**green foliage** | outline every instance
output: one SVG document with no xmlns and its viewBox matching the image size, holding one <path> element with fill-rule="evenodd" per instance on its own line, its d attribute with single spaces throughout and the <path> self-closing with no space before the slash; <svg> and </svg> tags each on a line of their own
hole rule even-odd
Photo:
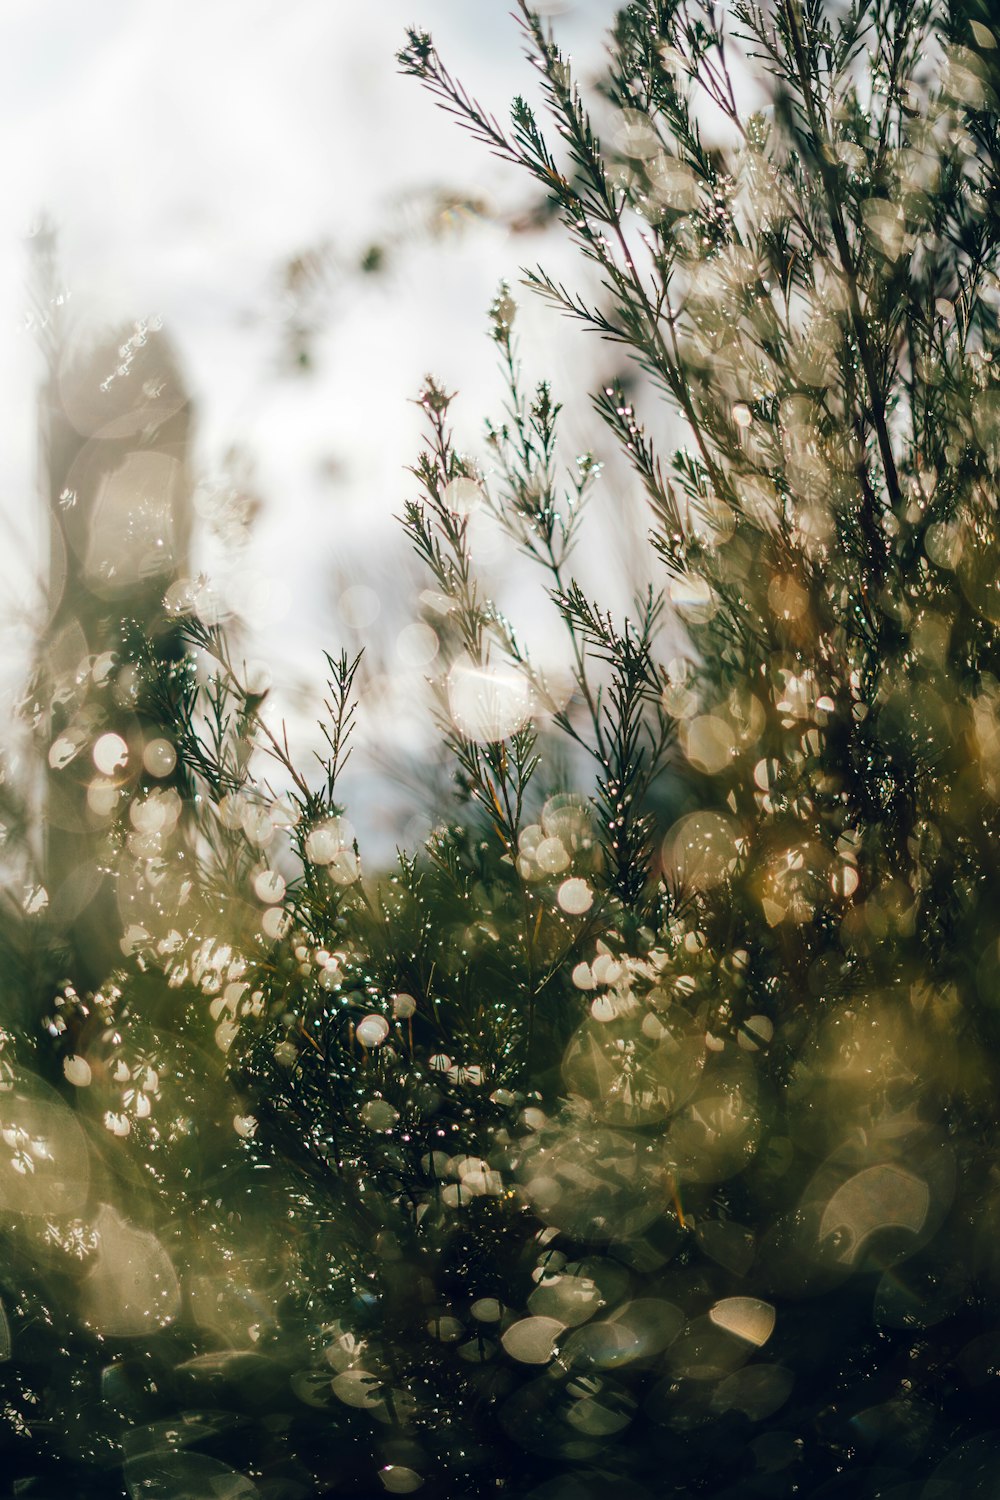
<svg viewBox="0 0 1000 1500">
<path fill-rule="evenodd" d="M 478 461 L 453 445 L 449 393 L 429 378 L 420 395 L 428 436 L 401 524 L 430 578 L 440 650 L 432 700 L 455 777 L 451 816 L 389 872 L 365 870 L 343 791 L 360 663 L 331 655 L 318 770 L 301 768 L 222 630 L 187 616 L 182 653 L 166 653 L 141 629 L 128 644 L 137 712 L 171 732 L 183 816 L 137 784 L 111 819 L 125 962 L 97 996 L 62 987 L 49 1017 L 93 1183 L 60 1219 L 71 1168 L 44 1166 L 62 1260 L 41 1274 L 47 1309 L 83 1297 L 69 1323 L 119 1350 L 109 1368 L 128 1388 L 100 1429 L 108 1465 L 119 1442 L 132 1495 L 225 1483 L 233 1494 L 375 1493 L 589 1495 L 949 1494 L 1000 1482 L 989 1381 L 1000 1302 L 997 1218 L 1000 720 L 997 481 L 1000 464 L 997 43 L 988 12 L 970 5 L 633 0 L 616 18 L 607 73 L 586 104 L 568 59 L 530 6 L 518 5 L 542 107 L 517 99 L 504 128 L 451 76 L 426 33 L 411 31 L 399 62 L 486 146 L 540 184 L 588 266 L 580 290 L 530 267 L 526 287 L 624 352 L 630 374 L 593 394 L 612 466 L 562 452 L 558 404 L 547 382 L 525 391 L 506 284 L 488 314 L 507 393 Z M 588 499 L 608 474 L 622 504 L 648 504 L 653 583 L 621 621 L 573 573 Z M 480 580 L 468 518 L 484 507 L 539 573 L 564 634 L 570 690 L 542 671 Z M 37 1095 L 12 1071 L 8 1099 L 78 1143 L 57 1094 Z M 110 1302 L 110 1211 L 131 1253 L 118 1253 L 124 1310 Z M 0 1201 L 11 1218 L 27 1213 L 13 1169 L 0 1163 Z M 82 1291 L 65 1291 L 71 1253 L 90 1269 Z M 155 1393 L 125 1374 L 146 1359 L 156 1366 Z"/>
</svg>

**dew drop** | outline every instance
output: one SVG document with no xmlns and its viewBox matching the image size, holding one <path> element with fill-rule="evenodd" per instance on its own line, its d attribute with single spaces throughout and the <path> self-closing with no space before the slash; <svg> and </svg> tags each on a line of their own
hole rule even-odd
<svg viewBox="0 0 1000 1500">
<path fill-rule="evenodd" d="M 92 1070 L 86 1059 L 78 1055 L 73 1055 L 64 1059 L 63 1066 L 63 1071 L 67 1081 L 76 1087 L 81 1088 L 89 1085 L 92 1078 Z"/>
<path fill-rule="evenodd" d="M 110 776 L 117 770 L 124 768 L 128 761 L 128 748 L 123 738 L 116 733 L 110 732 L 99 736 L 93 747 L 92 754 L 94 763 L 98 770 L 105 775 Z"/>
<path fill-rule="evenodd" d="M 258 899 L 268 905 L 273 905 L 282 901 L 285 894 L 286 884 L 284 879 L 278 872 L 266 869 L 258 872 L 254 880 L 254 889 Z"/>
<path fill-rule="evenodd" d="M 593 892 L 587 881 L 578 877 L 573 877 L 561 883 L 557 895 L 558 904 L 563 911 L 571 915 L 581 915 L 587 912 L 593 904 Z"/>
<path fill-rule="evenodd" d="M 710 1309 L 709 1316 L 713 1323 L 749 1343 L 759 1347 L 766 1343 L 773 1331 L 776 1319 L 775 1309 L 772 1305 L 757 1298 L 737 1296 L 720 1300 Z"/>
<path fill-rule="evenodd" d="M 414 1492 L 423 1485 L 423 1480 L 417 1472 L 405 1466 L 392 1464 L 386 1466 L 379 1471 L 379 1479 L 386 1491 L 395 1494 L 406 1494 Z"/>
<path fill-rule="evenodd" d="M 457 476 L 446 484 L 441 493 L 441 500 L 447 509 L 459 516 L 467 516 L 479 507 L 483 498 L 482 488 L 478 482 L 466 476 Z"/>
<path fill-rule="evenodd" d="M 385 1017 L 377 1014 L 369 1014 L 358 1024 L 356 1030 L 357 1039 L 364 1047 L 373 1048 L 379 1046 L 384 1042 L 389 1033 L 389 1025 Z"/>
<path fill-rule="evenodd" d="M 161 738 L 156 738 L 146 744 L 143 751 L 143 765 L 148 774 L 158 777 L 165 777 L 171 774 L 176 764 L 176 753 L 173 746 L 168 740 Z"/>
<path fill-rule="evenodd" d="M 261 915 L 261 929 L 265 937 L 273 941 L 278 940 L 286 934 L 291 924 L 291 917 L 278 904 L 270 907 Z"/>
<path fill-rule="evenodd" d="M 360 1112 L 361 1121 L 367 1129 L 375 1133 L 389 1133 L 399 1120 L 399 1112 L 387 1101 L 383 1099 L 374 1099 L 368 1101 L 362 1108 Z"/>
<path fill-rule="evenodd" d="M 548 1364 L 554 1356 L 556 1342 L 566 1325 L 556 1318 L 541 1316 L 530 1316 L 512 1324 L 502 1335 L 502 1344 L 509 1355 L 520 1363 L 533 1364 Z"/>
<path fill-rule="evenodd" d="M 70 763 L 77 754 L 80 747 L 78 743 L 66 736 L 61 736 L 54 741 L 49 749 L 48 760 L 49 766 L 55 770 L 60 770 Z"/>
</svg>

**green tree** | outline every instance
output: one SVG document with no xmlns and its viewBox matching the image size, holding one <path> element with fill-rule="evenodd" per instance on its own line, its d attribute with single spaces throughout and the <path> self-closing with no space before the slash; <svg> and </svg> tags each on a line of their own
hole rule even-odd
<svg viewBox="0 0 1000 1500">
<path fill-rule="evenodd" d="M 503 127 L 450 75 L 427 34 L 411 30 L 400 63 L 487 145 L 541 183 L 589 267 L 581 290 L 529 269 L 527 286 L 619 348 L 634 375 L 595 393 L 595 450 L 612 437 L 622 460 L 621 503 L 648 504 L 658 583 L 618 620 L 574 581 L 573 552 L 587 495 L 606 486 L 594 458 L 561 452 L 554 393 L 521 385 L 511 290 L 501 287 L 489 319 L 508 389 L 479 459 L 455 450 L 445 387 L 429 379 L 421 394 L 429 438 L 402 521 L 432 583 L 440 653 L 436 708 L 455 771 L 454 815 L 391 872 L 366 872 L 342 796 L 358 662 L 332 655 L 320 774 L 297 767 L 218 629 L 186 617 L 187 657 L 164 663 L 152 643 L 138 652 L 139 693 L 173 733 L 192 817 L 127 855 L 153 892 L 106 1004 L 109 1062 L 129 1067 L 151 986 L 185 1009 L 184 1046 L 155 1071 L 213 1119 L 209 1168 L 192 1177 L 191 1133 L 159 1097 L 120 1140 L 120 1171 L 155 1179 L 158 1245 L 187 1300 L 166 1307 L 152 1282 L 134 1323 L 90 1294 L 91 1319 L 143 1359 L 156 1349 L 158 1390 L 127 1382 L 124 1479 L 134 1497 L 228 1484 L 233 1494 L 377 1493 L 575 1495 L 990 1495 L 1000 1482 L 991 1389 L 1000 1314 L 996 1182 L 1000 922 L 996 872 L 1000 755 L 997 564 L 998 44 L 987 9 L 964 4 L 635 2 L 617 16 L 606 78 L 587 106 L 550 31 L 528 5 L 519 6 L 542 108 L 517 100 Z M 536 565 L 564 626 L 573 693 L 546 679 L 479 582 L 467 517 L 485 505 Z M 239 1102 L 227 1137 L 230 1096 L 191 1088 L 206 1045 L 225 1055 Z M 683 622 L 687 644 L 664 661 L 667 618 Z M 78 1102 L 120 1119 L 97 1089 Z"/>
</svg>

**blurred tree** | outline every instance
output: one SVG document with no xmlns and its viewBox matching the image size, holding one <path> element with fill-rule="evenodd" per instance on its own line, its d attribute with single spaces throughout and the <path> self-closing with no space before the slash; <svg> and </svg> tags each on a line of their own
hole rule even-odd
<svg viewBox="0 0 1000 1500">
<path fill-rule="evenodd" d="M 3 806 L 0 952 L 3 980 L 0 1016 L 0 1236 L 4 1262 L 0 1315 L 0 1462 L 5 1493 L 38 1493 L 54 1482 L 82 1495 L 123 1495 L 119 1441 L 128 1380 L 119 1376 L 116 1394 L 104 1333 L 146 1333 L 145 1358 L 154 1354 L 153 1332 L 174 1316 L 179 1286 L 167 1252 L 147 1229 L 150 1196 L 134 1171 L 126 1187 L 98 1137 L 90 1140 L 70 1101 L 77 1090 L 103 1081 L 97 1051 L 108 1042 L 109 1011 L 99 987 L 123 961 L 119 866 L 149 829 L 136 807 L 180 814 L 171 731 L 140 701 L 133 648 L 139 640 L 165 665 L 183 649 L 175 621 L 164 613 L 164 595 L 187 569 L 190 514 L 188 457 L 190 409 L 171 351 L 156 328 L 143 323 L 115 336 L 74 343 L 57 274 L 55 236 L 45 227 L 36 235 L 32 318 L 46 361 L 39 408 L 40 482 L 48 522 L 49 566 L 40 633 L 20 714 L 5 736 L 0 782 Z M 147 1055 L 126 1090 L 139 1117 L 159 1081 Z M 109 1142 L 129 1126 L 99 1110 L 95 1121 Z M 147 1027 L 162 979 L 146 995 Z M 129 1205 L 127 1221 L 112 1204 Z"/>
<path fill-rule="evenodd" d="M 144 776 L 163 777 L 163 765 L 150 765 L 145 744 L 158 745 L 157 725 L 138 711 L 137 695 L 127 642 L 137 632 L 156 641 L 158 651 L 168 657 L 176 647 L 176 626 L 164 615 L 163 600 L 169 585 L 187 572 L 191 520 L 189 452 L 191 409 L 173 353 L 154 319 L 101 337 L 74 338 L 58 288 L 54 233 L 44 228 L 34 239 L 37 319 L 47 367 L 40 403 L 40 471 L 50 517 L 48 624 L 30 691 L 30 712 L 48 761 L 44 797 L 45 839 L 44 876 L 54 924 L 73 946 L 72 974 L 82 985 L 97 986 L 115 964 L 122 927 L 111 870 L 115 858 L 109 836 L 118 800 Z"/>
</svg>

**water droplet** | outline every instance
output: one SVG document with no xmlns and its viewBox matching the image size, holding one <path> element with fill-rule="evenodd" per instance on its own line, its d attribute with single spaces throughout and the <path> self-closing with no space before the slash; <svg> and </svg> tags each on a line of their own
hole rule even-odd
<svg viewBox="0 0 1000 1500">
<path fill-rule="evenodd" d="M 340 1373 L 333 1379 L 332 1388 L 337 1398 L 346 1405 L 357 1408 L 370 1408 L 379 1406 L 382 1400 L 381 1382 L 369 1372 L 361 1369 L 351 1369 Z"/>
<path fill-rule="evenodd" d="M 449 674 L 447 684 L 449 707 L 452 719 L 458 729 L 466 738 L 481 743 L 493 743 L 504 739 L 517 732 L 527 721 L 533 709 L 533 696 L 530 684 L 522 672 L 512 666 L 485 665 L 477 666 L 468 656 L 457 659 Z"/>
<path fill-rule="evenodd" d="M 578 877 L 573 877 L 561 883 L 557 895 L 558 903 L 562 910 L 571 915 L 581 915 L 590 910 L 594 899 L 593 892 L 587 881 Z"/>
<path fill-rule="evenodd" d="M 317 865 L 330 865 L 339 853 L 349 850 L 354 840 L 354 829 L 345 818 L 334 817 L 312 828 L 306 836 L 304 847 L 305 856 L 310 863 Z"/>
<path fill-rule="evenodd" d="M 73 1055 L 64 1059 L 63 1070 L 66 1080 L 76 1087 L 86 1087 L 91 1083 L 92 1075 L 92 1070 L 86 1059 L 78 1055 Z"/>
<path fill-rule="evenodd" d="M 286 886 L 284 879 L 278 872 L 266 869 L 258 872 L 254 880 L 254 890 L 259 900 L 265 904 L 272 905 L 281 902 L 285 894 Z"/>
<path fill-rule="evenodd" d="M 358 1024 L 356 1030 L 357 1039 L 364 1047 L 373 1048 L 379 1046 L 384 1042 L 389 1033 L 389 1025 L 384 1016 L 377 1014 L 369 1014 Z"/>
<path fill-rule="evenodd" d="M 78 741 L 68 736 L 60 736 L 51 745 L 48 756 L 48 762 L 50 767 L 55 770 L 61 770 L 72 761 L 80 749 L 80 745 Z"/>
<path fill-rule="evenodd" d="M 758 1347 L 767 1342 L 773 1331 L 776 1319 L 775 1308 L 770 1304 L 753 1297 L 732 1297 L 720 1300 L 710 1309 L 709 1316 L 714 1324 Z"/>
<path fill-rule="evenodd" d="M 389 1133 L 399 1121 L 399 1112 L 387 1101 L 383 1099 L 374 1099 L 367 1102 L 360 1111 L 360 1118 L 365 1127 L 374 1133 Z"/>
<path fill-rule="evenodd" d="M 116 733 L 110 732 L 100 736 L 93 746 L 92 755 L 94 763 L 98 770 L 106 776 L 111 776 L 116 771 L 125 767 L 128 761 L 128 747 L 123 738 Z"/>
<path fill-rule="evenodd" d="M 570 865 L 570 856 L 561 840 L 556 837 L 548 837 L 542 839 L 536 848 L 534 856 L 540 870 L 547 874 L 555 874 L 560 873 Z"/>
<path fill-rule="evenodd" d="M 162 778 L 170 775 L 176 766 L 176 753 L 172 744 L 167 739 L 157 738 L 146 743 L 143 752 L 143 765 L 148 774 Z"/>
<path fill-rule="evenodd" d="M 268 908 L 261 916 L 261 929 L 265 937 L 273 941 L 278 940 L 285 935 L 291 925 L 291 917 L 278 904 Z"/>
<path fill-rule="evenodd" d="M 441 501 L 447 509 L 459 516 L 467 516 L 480 507 L 483 499 L 482 487 L 476 480 L 463 476 L 457 476 L 448 482 L 441 492 Z"/>
<path fill-rule="evenodd" d="M 414 1492 L 423 1485 L 423 1480 L 417 1472 L 405 1466 L 390 1464 L 379 1470 L 379 1479 L 387 1492 L 397 1494 L 405 1494 Z"/>
<path fill-rule="evenodd" d="M 544 1316 L 530 1316 L 512 1324 L 502 1335 L 502 1344 L 509 1355 L 518 1362 L 530 1364 L 548 1364 L 554 1356 L 556 1342 L 565 1329 L 565 1324 L 558 1319 Z"/>
</svg>

